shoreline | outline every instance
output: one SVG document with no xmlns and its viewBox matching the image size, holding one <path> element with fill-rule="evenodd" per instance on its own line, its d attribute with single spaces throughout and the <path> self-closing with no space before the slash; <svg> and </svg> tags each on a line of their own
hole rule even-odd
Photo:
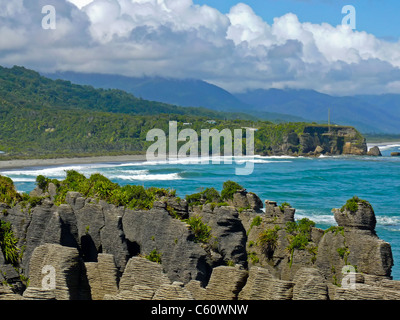
<svg viewBox="0 0 400 320">
<path fill-rule="evenodd" d="M 123 155 L 119 156 L 102 156 L 84 157 L 64 158 L 42 159 L 24 159 L 6 160 L 0 161 L 0 170 L 5 169 L 16 169 L 28 167 L 54 166 L 74 164 L 91 164 L 95 163 L 118 162 L 141 161 L 146 161 L 146 155 Z"/>
<path fill-rule="evenodd" d="M 0 160 L 0 170 L 7 169 L 18 169 L 30 167 L 40 167 L 55 166 L 77 164 L 111 163 L 113 162 L 118 163 L 128 162 L 133 161 L 146 161 L 146 154 L 140 154 L 138 155 L 132 155 L 102 156 L 81 157 L 61 158 L 39 159 L 22 159 Z M 400 141 L 387 141 L 383 142 L 375 142 L 367 143 L 368 150 L 374 146 L 393 145 L 400 145 Z"/>
</svg>

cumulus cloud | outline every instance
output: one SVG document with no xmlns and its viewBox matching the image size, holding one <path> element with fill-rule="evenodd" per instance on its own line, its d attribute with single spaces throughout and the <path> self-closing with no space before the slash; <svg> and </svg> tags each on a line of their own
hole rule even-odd
<svg viewBox="0 0 400 320">
<path fill-rule="evenodd" d="M 333 94 L 400 92 L 399 78 L 400 64 L 400 42 L 388 42 L 367 33 L 352 30 L 346 26 L 333 26 L 327 23 L 315 24 L 300 21 L 294 13 L 288 13 L 275 19 L 271 25 L 256 14 L 250 6 L 242 3 L 233 6 L 226 15 L 209 6 L 193 4 L 192 0 L 19 0 L 10 1 L 0 0 L 0 64 L 8 66 L 18 64 L 46 72 L 59 71 L 99 72 L 132 76 L 153 75 L 186 78 L 199 78 L 211 82 L 231 91 L 241 91 L 258 88 L 307 88 Z M 45 30 L 41 29 L 42 7 L 51 4 L 57 9 L 57 30 Z"/>
</svg>

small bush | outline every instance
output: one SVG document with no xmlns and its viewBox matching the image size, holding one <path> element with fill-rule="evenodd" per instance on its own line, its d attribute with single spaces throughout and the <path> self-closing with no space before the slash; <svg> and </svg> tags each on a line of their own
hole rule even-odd
<svg viewBox="0 0 400 320">
<path fill-rule="evenodd" d="M 232 200 L 233 198 L 234 193 L 240 190 L 244 189 L 242 186 L 237 183 L 229 180 L 223 183 L 223 189 L 221 192 L 221 196 L 223 200 Z"/>
<path fill-rule="evenodd" d="M 161 258 L 162 254 L 157 252 L 156 248 L 155 250 L 154 248 L 150 253 L 149 255 L 145 255 L 145 258 L 153 262 L 159 263 L 160 264 L 162 263 Z"/>
<path fill-rule="evenodd" d="M 351 212 L 354 213 L 358 210 L 358 204 L 362 203 L 368 206 L 371 206 L 369 202 L 365 200 L 361 199 L 356 196 L 352 196 L 354 197 L 346 201 L 346 204 L 343 206 L 342 207 L 340 211 L 342 212 L 346 209 Z"/>
<path fill-rule="evenodd" d="M 8 222 L 0 221 L 0 248 L 3 253 L 4 257 L 6 261 L 12 263 L 13 265 L 17 264 L 20 256 L 20 250 L 17 246 L 18 239 L 15 237 L 11 227 L 11 224 Z"/>
<path fill-rule="evenodd" d="M 184 220 L 190 227 L 190 229 L 193 233 L 195 238 L 195 242 L 208 243 L 211 237 L 211 227 L 210 227 L 206 224 L 202 222 L 202 218 L 199 216 L 193 216 L 188 219 Z"/>
<path fill-rule="evenodd" d="M 294 251 L 295 249 L 302 250 L 306 249 L 311 239 L 311 233 L 312 229 L 315 225 L 315 223 L 307 218 L 303 218 L 297 222 L 287 222 L 285 230 L 288 234 L 288 239 L 289 243 L 286 249 L 290 252 L 290 256 L 289 264 L 291 268 L 292 263 Z"/>
<path fill-rule="evenodd" d="M 8 205 L 12 206 L 22 199 L 21 195 L 16 191 L 13 181 L 8 177 L 2 176 L 0 174 L 0 202 L 5 203 Z"/>
<path fill-rule="evenodd" d="M 211 203 L 220 203 L 221 201 L 221 197 L 219 193 L 216 189 L 211 187 L 212 188 L 207 188 L 197 193 L 191 195 L 187 195 L 186 198 L 187 203 L 188 201 L 189 206 L 204 204 Z"/>
<path fill-rule="evenodd" d="M 346 204 L 341 208 L 341 212 L 344 212 L 344 210 L 347 210 L 354 213 L 355 212 L 358 210 L 358 201 L 359 201 L 358 197 L 354 196 L 354 197 L 346 201 Z"/>
<path fill-rule="evenodd" d="M 279 207 L 282 213 L 283 212 L 284 212 L 285 207 L 291 207 L 291 205 L 289 203 L 285 202 L 283 202 Z"/>
<path fill-rule="evenodd" d="M 264 252 L 269 260 L 272 256 L 277 244 L 278 236 L 278 232 L 280 229 L 280 227 L 276 226 L 272 229 L 267 229 L 263 232 L 259 234 L 258 240 L 258 244 L 262 247 L 263 254 Z"/>
<path fill-rule="evenodd" d="M 42 175 L 38 175 L 40 176 L 37 176 L 36 180 L 36 184 L 40 189 L 45 190 L 47 187 L 48 183 L 48 179 Z"/>
</svg>

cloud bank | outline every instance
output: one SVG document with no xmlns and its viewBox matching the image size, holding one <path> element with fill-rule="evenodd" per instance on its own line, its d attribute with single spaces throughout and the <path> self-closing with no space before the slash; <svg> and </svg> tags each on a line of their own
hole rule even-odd
<svg viewBox="0 0 400 320">
<path fill-rule="evenodd" d="M 317 24 L 301 22 L 293 12 L 277 17 L 269 24 L 254 12 L 251 7 L 243 3 L 233 6 L 226 15 L 207 5 L 194 5 L 192 0 L 68 0 L 0 0 L 0 65 L 21 65 L 45 72 L 63 71 L 96 72 L 134 76 L 156 76 L 203 79 L 233 92 L 238 92 L 258 88 L 305 88 L 338 95 L 393 92 L 400 93 L 400 42 L 387 42 L 365 32 L 354 31 L 345 26 L 333 26 L 327 23 Z M 54 5 L 57 16 L 57 30 L 44 30 L 40 24 L 44 16 L 40 10 L 46 5 Z"/>
</svg>

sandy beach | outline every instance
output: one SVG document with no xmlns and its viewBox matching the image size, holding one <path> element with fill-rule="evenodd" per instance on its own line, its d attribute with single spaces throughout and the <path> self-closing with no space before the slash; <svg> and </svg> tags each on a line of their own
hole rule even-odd
<svg viewBox="0 0 400 320">
<path fill-rule="evenodd" d="M 123 155 L 119 156 L 106 156 L 90 157 L 68 158 L 42 159 L 8 160 L 0 161 L 0 169 L 9 169 L 30 167 L 43 166 L 54 166 L 74 164 L 87 164 L 94 163 L 117 162 L 146 161 L 146 155 Z"/>
</svg>

